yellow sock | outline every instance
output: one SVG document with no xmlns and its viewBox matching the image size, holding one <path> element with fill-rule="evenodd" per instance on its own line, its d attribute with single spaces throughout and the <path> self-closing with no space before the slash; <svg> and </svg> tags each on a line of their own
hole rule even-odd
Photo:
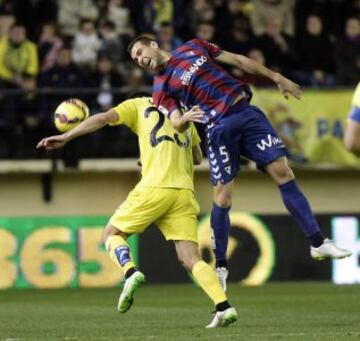
<svg viewBox="0 0 360 341">
<path fill-rule="evenodd" d="M 135 266 L 132 260 L 129 246 L 125 239 L 118 235 L 114 235 L 107 238 L 105 245 L 111 259 L 123 270 L 124 274 L 131 268 L 135 267 Z"/>
<path fill-rule="evenodd" d="M 214 271 L 207 263 L 203 261 L 199 261 L 193 266 L 192 273 L 197 282 L 206 293 L 213 301 L 215 305 L 216 305 L 227 300 L 227 298 Z"/>
</svg>

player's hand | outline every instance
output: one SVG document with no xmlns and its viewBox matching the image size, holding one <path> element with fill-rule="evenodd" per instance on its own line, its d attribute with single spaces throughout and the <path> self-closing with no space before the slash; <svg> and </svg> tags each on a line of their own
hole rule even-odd
<svg viewBox="0 0 360 341">
<path fill-rule="evenodd" d="M 204 111 L 199 108 L 201 107 L 197 106 L 195 106 L 190 109 L 190 110 L 185 112 L 182 117 L 185 123 L 186 122 L 194 122 L 203 123 L 204 121 Z"/>
<path fill-rule="evenodd" d="M 47 150 L 59 149 L 61 148 L 68 142 L 63 133 L 62 135 L 49 136 L 51 137 L 44 138 L 37 144 L 36 148 L 39 149 L 43 148 Z"/>
<path fill-rule="evenodd" d="M 275 81 L 278 87 L 280 92 L 283 94 L 286 99 L 288 99 L 290 94 L 299 100 L 301 99 L 301 95 L 302 93 L 299 85 L 279 74 L 278 74 Z"/>
</svg>

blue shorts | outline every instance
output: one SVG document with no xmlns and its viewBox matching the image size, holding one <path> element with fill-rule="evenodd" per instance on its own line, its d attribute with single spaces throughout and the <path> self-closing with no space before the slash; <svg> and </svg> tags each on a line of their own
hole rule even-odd
<svg viewBox="0 0 360 341">
<path fill-rule="evenodd" d="M 215 186 L 219 181 L 224 184 L 232 180 L 236 175 L 240 168 L 240 155 L 244 156 L 252 161 L 256 162 L 258 168 L 263 170 L 264 166 L 275 160 L 287 155 L 287 151 L 283 143 L 265 115 L 260 109 L 243 101 L 233 105 L 223 117 L 215 123 L 210 123 L 206 126 L 207 152 L 209 163 L 211 182 Z"/>
<path fill-rule="evenodd" d="M 360 124 L 360 107 L 354 106 L 350 112 L 348 118 Z"/>
</svg>

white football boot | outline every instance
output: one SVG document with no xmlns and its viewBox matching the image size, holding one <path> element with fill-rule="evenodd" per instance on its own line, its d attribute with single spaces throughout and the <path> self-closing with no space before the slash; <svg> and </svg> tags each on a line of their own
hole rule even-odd
<svg viewBox="0 0 360 341">
<path fill-rule="evenodd" d="M 135 271 L 130 277 L 126 279 L 122 292 L 120 295 L 118 303 L 118 312 L 123 313 L 127 312 L 131 307 L 134 301 L 133 297 L 135 292 L 145 281 L 145 277 L 143 273 L 139 271 Z"/>
<path fill-rule="evenodd" d="M 220 267 L 216 268 L 216 274 L 222 287 L 224 291 L 225 292 L 226 292 L 227 286 L 226 282 L 228 275 L 228 270 L 224 267 Z"/>
<path fill-rule="evenodd" d="M 237 320 L 237 313 L 234 307 L 231 307 L 223 311 L 217 311 L 214 316 L 213 319 L 205 328 L 209 328 L 226 327 L 233 323 Z"/>
<path fill-rule="evenodd" d="M 317 260 L 322 260 L 326 258 L 331 258 L 340 259 L 351 256 L 352 252 L 348 250 L 339 248 L 334 242 L 334 241 L 327 239 L 325 239 L 322 245 L 316 248 L 311 246 L 310 251 L 312 259 L 313 258 Z"/>
</svg>

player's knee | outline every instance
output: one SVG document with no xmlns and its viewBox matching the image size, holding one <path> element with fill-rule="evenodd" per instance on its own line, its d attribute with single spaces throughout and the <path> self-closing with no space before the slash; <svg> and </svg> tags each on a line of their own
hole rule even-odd
<svg viewBox="0 0 360 341">
<path fill-rule="evenodd" d="M 290 181 L 294 179 L 295 177 L 293 172 L 291 168 L 286 165 L 287 166 L 283 166 L 285 167 L 280 168 L 277 175 L 279 179 L 280 179 L 282 183 L 285 183 Z"/>
<path fill-rule="evenodd" d="M 234 180 L 231 180 L 231 181 L 225 184 L 220 183 L 220 182 L 214 187 L 213 194 L 213 200 L 216 205 L 223 208 L 227 208 L 231 206 L 232 204 L 232 199 L 234 183 Z"/>
<path fill-rule="evenodd" d="M 188 259 L 181 261 L 182 266 L 188 271 L 191 272 L 194 266 L 198 261 L 197 259 L 189 258 Z"/>
<path fill-rule="evenodd" d="M 119 235 L 125 239 L 127 239 L 128 236 L 124 233 L 117 229 L 113 226 L 110 224 L 108 224 L 103 230 L 101 238 L 101 242 L 104 244 L 105 244 L 107 239 L 111 236 L 115 235 Z"/>
<path fill-rule="evenodd" d="M 225 208 L 230 207 L 232 204 L 232 195 L 230 192 L 226 191 L 215 191 L 214 196 L 214 201 L 217 206 Z"/>
<path fill-rule="evenodd" d="M 178 259 L 180 263 L 185 269 L 189 271 L 191 270 L 190 265 L 190 259 L 189 257 L 182 254 L 178 254 Z"/>
<path fill-rule="evenodd" d="M 288 182 L 294 179 L 295 178 L 294 174 L 292 170 L 287 164 L 285 161 L 281 160 L 277 160 L 269 165 L 266 169 L 267 171 L 271 176 L 277 184 L 283 184 Z"/>
<path fill-rule="evenodd" d="M 344 142 L 346 149 L 353 153 L 357 155 L 360 155 L 360 141 L 356 141 L 353 139 L 346 138 L 345 137 Z"/>
<path fill-rule="evenodd" d="M 186 270 L 191 272 L 194 265 L 200 260 L 200 256 L 197 252 L 190 250 L 187 251 L 189 252 L 178 252 L 177 257 L 178 255 L 178 259 L 181 264 Z"/>
</svg>

